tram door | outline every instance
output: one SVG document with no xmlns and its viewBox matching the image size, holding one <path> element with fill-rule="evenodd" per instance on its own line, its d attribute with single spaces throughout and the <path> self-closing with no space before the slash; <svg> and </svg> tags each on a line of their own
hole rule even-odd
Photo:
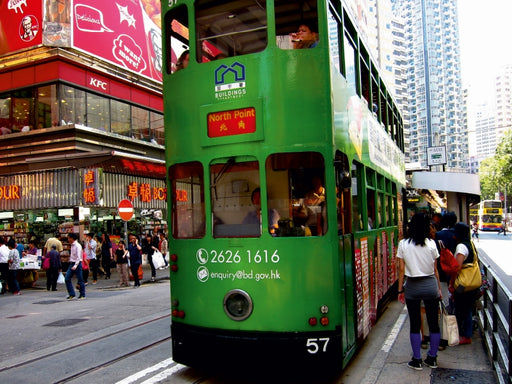
<svg viewBox="0 0 512 384">
<path fill-rule="evenodd" d="M 354 261 L 352 218 L 352 210 L 351 203 L 352 199 L 350 165 L 346 155 L 338 151 L 335 158 L 337 213 L 337 217 L 339 249 L 339 259 L 341 282 L 340 286 L 342 291 L 341 294 L 342 299 L 341 308 L 343 331 L 343 352 L 344 354 L 344 359 L 355 346 L 356 342 L 356 337 L 357 321 L 355 307 L 355 294 L 354 289 L 355 285 L 354 272 L 355 274 Z"/>
</svg>

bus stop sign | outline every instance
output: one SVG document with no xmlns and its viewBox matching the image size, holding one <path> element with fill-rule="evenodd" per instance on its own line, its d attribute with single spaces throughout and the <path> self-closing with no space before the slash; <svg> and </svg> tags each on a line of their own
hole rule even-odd
<svg viewBox="0 0 512 384">
<path fill-rule="evenodd" d="M 130 200 L 124 199 L 119 202 L 118 208 L 118 212 L 121 219 L 125 221 L 129 221 L 133 216 L 134 210 L 133 205 Z"/>
</svg>

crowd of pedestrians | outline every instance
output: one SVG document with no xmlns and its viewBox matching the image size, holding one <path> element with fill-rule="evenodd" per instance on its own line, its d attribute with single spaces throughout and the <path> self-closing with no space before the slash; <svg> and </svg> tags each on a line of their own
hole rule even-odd
<svg viewBox="0 0 512 384">
<path fill-rule="evenodd" d="M 420 213 L 413 215 L 408 225 L 407 235 L 400 242 L 398 248 L 399 271 L 398 288 L 399 300 L 407 305 L 410 321 L 410 340 L 412 351 L 412 360 L 408 363 L 408 367 L 417 370 L 422 370 L 424 365 L 433 368 L 437 368 L 437 351 L 447 348 L 447 341 L 442 339 L 439 322 L 440 306 L 441 301 L 449 313 L 456 316 L 459 335 L 459 345 L 472 343 L 473 323 L 473 314 L 476 301 L 480 295 L 480 286 L 462 285 L 462 274 L 478 262 L 478 253 L 471 239 L 470 227 L 465 223 L 457 221 L 457 217 L 452 211 L 432 220 L 426 214 Z M 456 270 L 445 271 L 440 261 L 441 248 L 447 248 L 451 253 L 444 253 L 456 260 Z M 424 361 L 420 350 L 431 344 Z M 424 311 L 428 328 L 424 323 L 422 313 Z"/>
<path fill-rule="evenodd" d="M 164 257 L 166 265 L 160 269 L 169 267 L 165 258 L 168 252 L 168 242 L 163 231 L 159 231 L 156 235 L 143 236 L 141 242 L 136 234 L 128 234 L 128 247 L 123 239 L 116 243 L 112 242 L 108 234 L 100 234 L 86 233 L 81 241 L 77 233 L 69 233 L 66 238 L 69 245 L 69 259 L 65 263 L 63 257 L 66 253 L 60 235 L 56 235 L 47 239 L 42 250 L 41 263 L 46 275 L 46 290 L 51 291 L 58 291 L 58 283 L 64 283 L 67 291 L 67 300 L 77 299 L 82 300 L 86 298 L 86 287 L 89 283 L 89 278 L 92 274 L 92 285 L 97 284 L 99 278 L 103 276 L 106 280 L 111 278 L 111 268 L 115 265 L 119 278 L 118 287 L 129 287 L 130 271 L 134 282 L 133 287 L 138 289 L 142 275 L 143 254 L 151 268 L 151 280 L 155 282 L 156 272 L 152 257 L 156 251 L 161 252 Z M 14 239 L 6 239 L 0 235 L 0 295 L 9 292 L 15 295 L 21 295 L 18 273 L 22 257 L 29 255 L 37 255 L 37 240 L 31 240 L 27 249 L 21 244 L 17 244 Z M 34 270 L 36 277 L 38 272 Z M 73 281 L 76 280 L 76 286 Z"/>
</svg>

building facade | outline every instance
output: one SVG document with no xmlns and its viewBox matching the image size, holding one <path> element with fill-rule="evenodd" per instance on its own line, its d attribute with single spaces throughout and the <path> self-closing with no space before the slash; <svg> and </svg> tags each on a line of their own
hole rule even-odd
<svg viewBox="0 0 512 384">
<path fill-rule="evenodd" d="M 459 37 L 457 5 L 457 0 L 393 0 L 394 11 L 405 21 L 405 40 L 407 44 L 407 84 L 409 104 L 409 142 L 408 159 L 410 163 L 418 163 L 425 167 L 427 166 L 427 147 L 446 147 L 448 170 L 466 171 L 468 164 L 468 145 L 466 128 L 462 123 L 463 106 L 460 71 Z"/>
<path fill-rule="evenodd" d="M 75 4 L 70 0 L 65 0 L 62 7 L 53 7 L 57 2 L 43 0 L 37 1 L 0 4 L 0 142 L 3 151 L 0 160 L 0 235 L 14 238 L 24 245 L 32 238 L 38 239 L 40 249 L 44 240 L 58 233 L 64 240 L 68 232 L 83 234 L 89 232 L 123 236 L 124 223 L 117 212 L 119 201 L 128 199 L 134 207 L 134 218 L 128 222 L 128 230 L 141 234 L 166 228 L 166 205 L 167 193 L 164 145 L 163 103 L 161 88 L 161 49 L 157 49 L 160 40 L 157 14 L 145 12 L 145 1 L 97 2 L 90 0 Z"/>
</svg>

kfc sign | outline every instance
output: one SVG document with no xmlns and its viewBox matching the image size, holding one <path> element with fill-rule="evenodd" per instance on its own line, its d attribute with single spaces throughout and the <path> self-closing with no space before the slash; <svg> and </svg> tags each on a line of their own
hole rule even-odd
<svg viewBox="0 0 512 384">
<path fill-rule="evenodd" d="M 108 93 L 109 91 L 109 81 L 96 75 L 92 76 L 93 75 L 89 74 L 87 76 L 87 83 L 88 87 L 93 89 L 104 93 Z"/>
</svg>

